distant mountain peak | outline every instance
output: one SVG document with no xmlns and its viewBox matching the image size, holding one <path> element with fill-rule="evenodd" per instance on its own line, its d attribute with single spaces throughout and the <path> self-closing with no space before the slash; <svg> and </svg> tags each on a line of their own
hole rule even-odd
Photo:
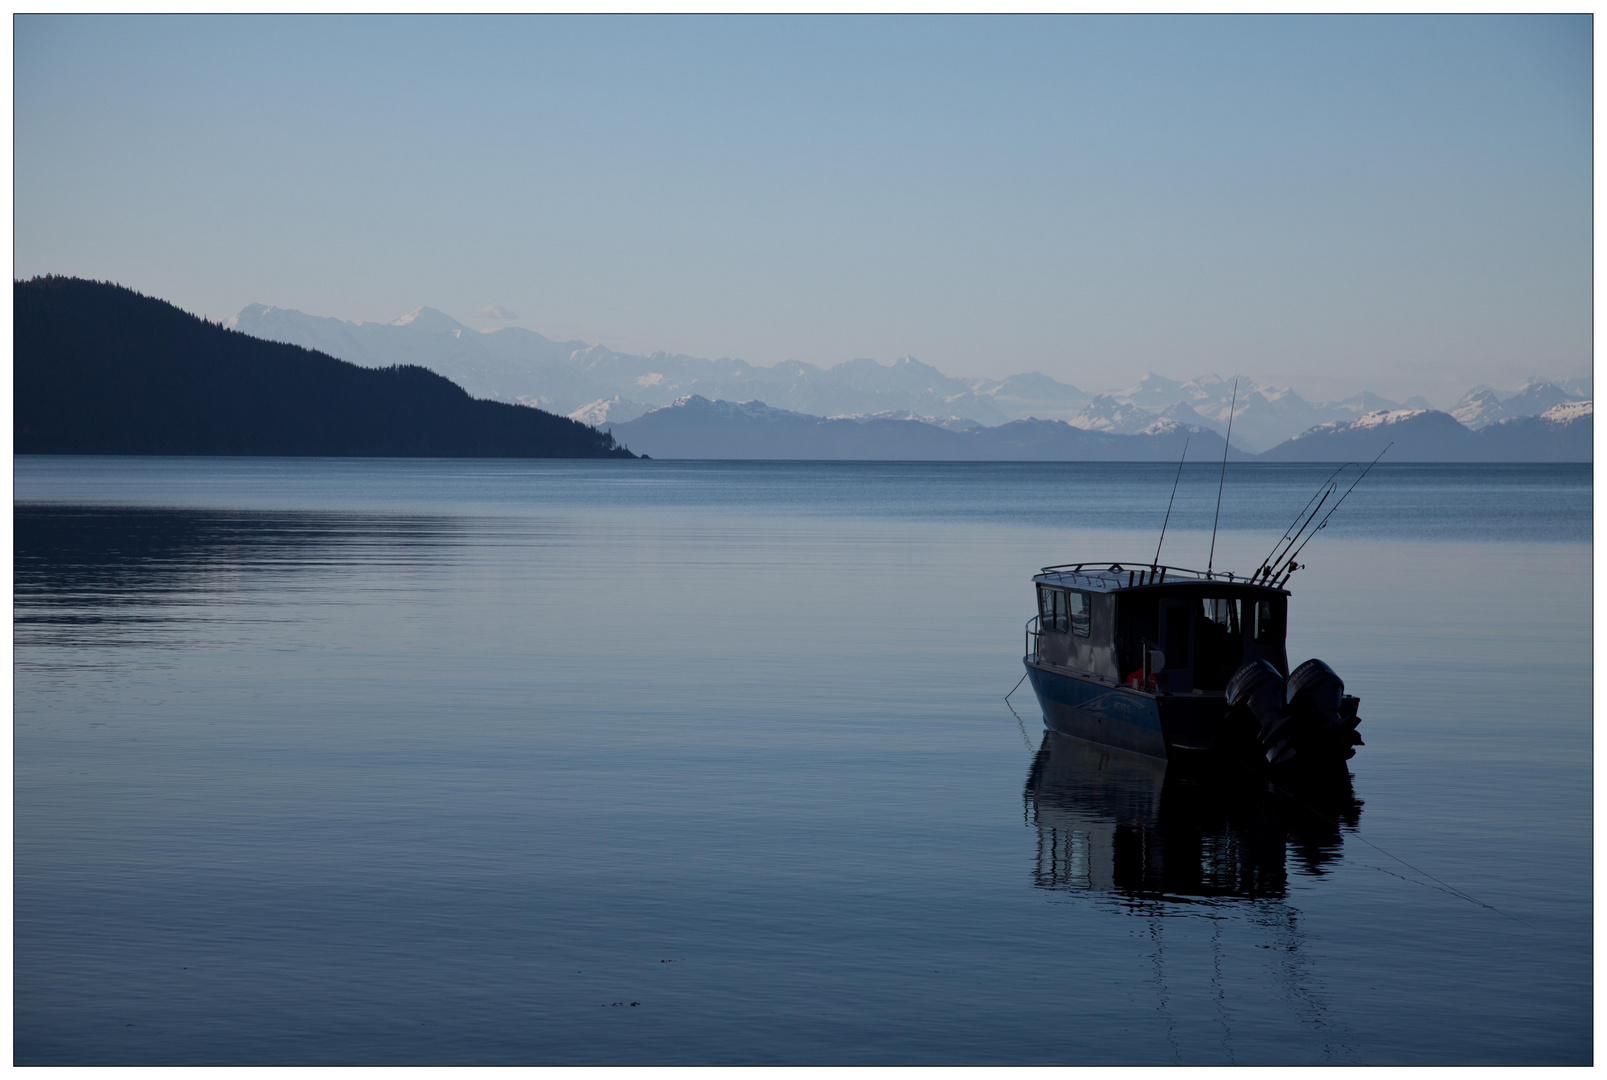
<svg viewBox="0 0 1607 1080">
<path fill-rule="evenodd" d="M 247 305 L 225 322 L 225 326 L 249 334 L 255 334 L 258 327 L 290 319 L 303 319 L 308 317 L 297 311 L 259 303 L 253 303 Z"/>
<path fill-rule="evenodd" d="M 1488 386 L 1480 386 L 1472 389 L 1450 410 L 1450 414 L 1461 423 L 1474 431 L 1505 418 L 1507 414 L 1496 391 Z"/>
<path fill-rule="evenodd" d="M 1175 389 L 1183 385 L 1180 381 L 1174 380 L 1163 376 L 1153 371 L 1148 371 L 1137 383 L 1139 389 Z"/>
<path fill-rule="evenodd" d="M 1526 380 L 1516 393 L 1520 394 L 1531 389 L 1538 388 L 1550 388 L 1555 387 L 1560 389 L 1554 381 L 1543 376 L 1533 375 Z"/>
<path fill-rule="evenodd" d="M 245 306 L 235 315 L 226 321 L 225 325 L 231 329 L 238 328 L 243 320 L 248 323 L 261 318 L 274 310 L 269 306 L 258 303 L 253 303 Z"/>
<path fill-rule="evenodd" d="M 1151 436 L 1163 436 L 1173 434 L 1180 431 L 1186 431 L 1190 434 L 1198 434 L 1202 429 L 1198 426 L 1186 426 L 1169 417 L 1160 417 L 1152 423 L 1136 432 L 1136 434 Z"/>
<path fill-rule="evenodd" d="M 1337 404 L 1355 407 L 1364 414 L 1394 411 L 1401 408 L 1400 404 L 1367 391 L 1363 391 L 1351 397 L 1343 399 Z"/>
<path fill-rule="evenodd" d="M 606 424 L 627 422 L 640 416 L 649 411 L 648 407 L 615 394 L 613 397 L 594 401 L 568 414 L 569 418 L 596 428 Z"/>
<path fill-rule="evenodd" d="M 692 410 L 720 416 L 770 420 L 800 415 L 789 410 L 774 408 L 759 400 L 736 402 L 723 399 L 712 400 L 701 395 L 691 394 L 676 399 L 672 404 L 649 412 L 661 412 L 667 409 Z"/>
<path fill-rule="evenodd" d="M 1156 414 L 1135 404 L 1120 402 L 1110 395 L 1098 395 L 1089 401 L 1087 405 L 1068 422 L 1071 426 L 1087 430 L 1126 434 L 1135 434 L 1146 430 L 1158 422 Z"/>
<path fill-rule="evenodd" d="M 468 329 L 464 325 L 439 310 L 425 306 L 417 309 L 393 321 L 389 325 L 400 327 L 407 327 L 428 332 L 450 332 Z"/>
</svg>

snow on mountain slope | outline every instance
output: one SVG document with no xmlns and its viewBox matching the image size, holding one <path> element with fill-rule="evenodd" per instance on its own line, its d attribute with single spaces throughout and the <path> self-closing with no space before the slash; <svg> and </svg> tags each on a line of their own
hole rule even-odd
<svg viewBox="0 0 1607 1080">
<path fill-rule="evenodd" d="M 1366 414 L 1349 424 L 1350 429 L 1358 431 L 1404 423 L 1417 417 L 1426 415 L 1432 410 L 1416 409 L 1395 409 L 1393 410 L 1380 410 Z M 1341 425 L 1323 425 L 1327 427 Z"/>
<path fill-rule="evenodd" d="M 1472 430 L 1478 430 L 1505 417 L 1507 414 L 1503 408 L 1500 397 L 1491 387 L 1479 386 L 1473 388 L 1449 410 L 1451 415 Z"/>
<path fill-rule="evenodd" d="M 1198 427 L 1211 430 L 1220 435 L 1225 434 L 1225 425 L 1214 419 L 1204 416 L 1189 404 L 1184 402 L 1176 402 L 1160 410 L 1159 417 L 1187 428 Z M 1234 436 L 1234 445 L 1246 449 L 1236 417 Z"/>
<path fill-rule="evenodd" d="M 1540 414 L 1542 419 L 1555 423 L 1570 423 L 1593 416 L 1593 401 L 1585 400 L 1564 403 L 1553 407 Z"/>
<path fill-rule="evenodd" d="M 1503 392 L 1487 386 L 1475 386 L 1450 410 L 1451 414 L 1471 429 L 1478 430 L 1505 419 L 1542 415 L 1561 405 L 1575 403 L 1589 396 L 1569 387 L 1579 386 L 1585 380 L 1573 380 L 1566 386 L 1539 377 L 1530 379 L 1517 391 Z"/>
<path fill-rule="evenodd" d="M 597 400 L 567 414 L 569 418 L 595 427 L 632 420 L 649 411 L 649 407 L 617 396 Z"/>
<path fill-rule="evenodd" d="M 1129 402 L 1120 402 L 1108 395 L 1101 395 L 1094 398 L 1081 410 L 1067 422 L 1070 426 L 1093 431 L 1104 431 L 1119 434 L 1134 434 L 1154 424 L 1158 418 L 1155 413 Z"/>
</svg>

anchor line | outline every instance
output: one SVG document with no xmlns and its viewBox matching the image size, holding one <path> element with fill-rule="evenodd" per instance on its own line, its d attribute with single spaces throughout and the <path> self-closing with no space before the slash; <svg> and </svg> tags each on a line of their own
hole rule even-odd
<svg viewBox="0 0 1607 1080">
<path fill-rule="evenodd" d="M 1023 738 L 1024 744 L 1029 752 L 1033 752 L 1034 748 L 1026 730 L 1024 722 L 1010 702 L 1010 698 L 1019 688 L 1027 677 L 1025 671 L 1021 678 L 1013 689 L 1004 696 L 1004 702 L 1014 718 L 1018 720 L 1018 727 Z"/>
<path fill-rule="evenodd" d="M 1449 894 L 1508 918 L 1532 930 L 1539 930 L 1533 925 L 1505 911 L 1447 883 L 1410 863 L 1370 840 L 1353 829 L 1349 835 L 1434 883 Z M 1230 755 L 1226 755 L 1228 759 L 1265 782 L 1308 812 L 1338 829 L 1343 829 L 1339 822 L 1318 810 L 1276 781 L 1257 772 Z"/>
</svg>

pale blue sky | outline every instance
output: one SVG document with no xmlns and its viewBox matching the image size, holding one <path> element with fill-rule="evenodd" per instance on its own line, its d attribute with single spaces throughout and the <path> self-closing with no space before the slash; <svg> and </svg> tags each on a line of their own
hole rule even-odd
<svg viewBox="0 0 1607 1080">
<path fill-rule="evenodd" d="M 460 316 L 499 303 L 548 336 L 764 362 L 914 355 L 956 376 L 1036 370 L 1094 389 L 1121 385 L 1148 368 L 1176 377 L 1235 371 L 1321 398 L 1366 388 L 1447 403 L 1471 383 L 1586 374 L 1591 361 L 1591 23 L 1589 18 L 107 18 L 17 17 L 15 25 L 15 271 L 110 278 L 216 318 L 256 301 L 351 319 L 391 319 L 423 304 Z"/>
</svg>

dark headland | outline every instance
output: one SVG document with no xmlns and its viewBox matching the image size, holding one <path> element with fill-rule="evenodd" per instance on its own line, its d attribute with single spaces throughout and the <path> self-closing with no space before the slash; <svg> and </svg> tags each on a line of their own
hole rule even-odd
<svg viewBox="0 0 1607 1080">
<path fill-rule="evenodd" d="M 535 408 L 474 399 L 453 382 L 421 367 L 363 368 L 305 348 L 248 337 L 121 286 L 67 277 L 43 277 L 14 283 L 14 453 L 84 454 L 634 458 L 607 433 Z"/>
</svg>

